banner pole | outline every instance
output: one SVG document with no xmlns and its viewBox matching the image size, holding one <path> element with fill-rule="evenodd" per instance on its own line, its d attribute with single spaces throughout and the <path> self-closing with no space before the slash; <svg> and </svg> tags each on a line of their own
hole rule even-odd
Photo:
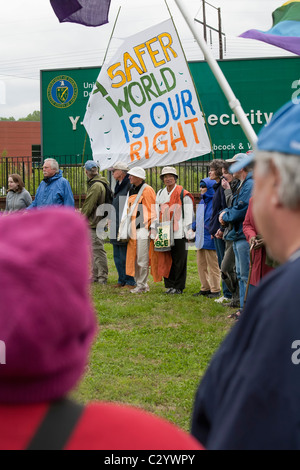
<svg viewBox="0 0 300 470">
<path fill-rule="evenodd" d="M 118 10 L 111 33 L 108 43 L 105 53 L 102 63 L 102 66 L 105 62 L 108 51 L 115 29 L 120 12 L 121 8 L 121 5 Z M 84 165 L 85 149 L 87 137 L 87 131 L 85 134 L 85 138 L 84 142 L 82 158 L 82 168 Z M 79 200 L 79 208 L 81 208 L 81 195 L 80 193 Z M 82 188 L 82 178 L 80 178 L 80 181 L 81 185 L 80 185 Z"/>
<path fill-rule="evenodd" d="M 121 8 L 121 5 L 118 10 L 118 12 L 116 16 L 115 20 L 111 33 L 106 50 L 103 60 L 102 65 L 105 63 L 106 58 L 109 48 L 111 42 L 115 29 L 120 12 Z"/>
<path fill-rule="evenodd" d="M 182 15 L 185 20 L 198 44 L 204 55 L 204 57 L 208 64 L 228 101 L 229 106 L 238 119 L 241 126 L 252 147 L 254 147 L 257 140 L 257 136 L 252 127 L 239 101 L 234 94 L 230 86 L 218 64 L 216 60 L 213 56 L 205 41 L 198 32 L 190 18 L 185 13 L 182 0 L 174 0 Z"/>
</svg>

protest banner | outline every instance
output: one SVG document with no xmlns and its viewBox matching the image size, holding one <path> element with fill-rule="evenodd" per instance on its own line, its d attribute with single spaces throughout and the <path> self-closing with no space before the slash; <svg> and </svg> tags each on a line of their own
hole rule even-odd
<svg viewBox="0 0 300 470">
<path fill-rule="evenodd" d="M 146 168 L 174 164 L 209 153 L 211 148 L 204 121 L 191 75 L 178 37 L 172 20 L 167 20 L 126 39 L 113 58 L 103 65 L 88 102 L 83 123 L 89 136 L 94 160 L 100 163 L 101 170 L 109 169 L 116 161 L 124 161 L 131 167 L 136 165 Z"/>
</svg>

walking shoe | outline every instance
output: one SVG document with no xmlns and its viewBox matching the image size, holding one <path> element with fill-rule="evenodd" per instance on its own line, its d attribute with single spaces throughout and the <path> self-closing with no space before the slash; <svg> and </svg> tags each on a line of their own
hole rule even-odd
<svg viewBox="0 0 300 470">
<path fill-rule="evenodd" d="M 200 295 L 205 296 L 207 296 L 212 293 L 211 292 L 210 290 L 205 291 L 201 291 L 200 289 L 200 291 L 194 294 L 191 294 L 196 297 L 197 296 L 202 296 Z"/>
<path fill-rule="evenodd" d="M 133 289 L 137 286 L 136 285 L 124 284 L 122 287 L 122 288 Z"/>
<path fill-rule="evenodd" d="M 124 284 L 118 283 L 112 287 L 116 288 L 120 288 L 124 287 Z"/>
<path fill-rule="evenodd" d="M 221 291 L 217 291 L 219 292 L 212 292 L 206 296 L 209 298 L 215 298 L 220 297 L 221 293 Z"/>
<path fill-rule="evenodd" d="M 174 289 L 172 288 L 167 288 L 164 293 L 167 294 L 172 293 L 170 292 Z"/>
<path fill-rule="evenodd" d="M 184 292 L 180 289 L 177 289 L 173 288 L 167 293 L 171 295 L 176 294 L 181 294 Z"/>
<path fill-rule="evenodd" d="M 231 299 L 227 298 L 223 296 L 219 297 L 219 298 L 215 300 L 215 302 L 223 304 L 227 304 L 231 302 Z"/>
<path fill-rule="evenodd" d="M 150 290 L 148 286 L 143 288 L 141 287 L 135 287 L 134 289 L 130 290 L 130 292 L 135 294 L 138 293 L 145 293 L 149 291 Z"/>
<path fill-rule="evenodd" d="M 240 301 L 238 300 L 231 300 L 231 302 L 227 305 L 225 305 L 231 308 L 240 308 Z"/>
<path fill-rule="evenodd" d="M 238 320 L 241 314 L 240 310 L 238 311 L 233 313 L 227 316 L 227 318 L 232 318 L 236 320 Z"/>
</svg>

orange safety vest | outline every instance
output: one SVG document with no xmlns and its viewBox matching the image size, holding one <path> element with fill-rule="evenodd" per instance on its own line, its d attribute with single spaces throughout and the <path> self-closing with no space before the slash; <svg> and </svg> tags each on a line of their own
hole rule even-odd
<svg viewBox="0 0 300 470">
<path fill-rule="evenodd" d="M 163 220 L 170 220 L 174 214 L 173 223 L 174 231 L 177 231 L 179 227 L 178 222 L 182 216 L 182 212 L 183 198 L 188 195 L 194 202 L 194 199 L 192 195 L 180 185 L 177 185 L 171 195 L 169 202 L 161 205 L 159 217 L 160 221 Z M 163 279 L 161 277 L 168 278 L 171 270 L 172 262 L 171 251 L 159 252 L 154 250 L 154 245 L 150 246 L 151 254 L 151 273 L 153 277 L 154 282 L 159 282 Z"/>
</svg>

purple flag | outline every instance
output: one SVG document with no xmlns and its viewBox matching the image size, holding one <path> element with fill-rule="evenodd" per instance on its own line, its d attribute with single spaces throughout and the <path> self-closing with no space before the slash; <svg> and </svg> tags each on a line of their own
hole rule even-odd
<svg viewBox="0 0 300 470">
<path fill-rule="evenodd" d="M 108 14 L 111 0 L 50 0 L 53 9 L 60 22 L 71 22 L 89 26 L 99 26 L 108 23 Z"/>
</svg>

